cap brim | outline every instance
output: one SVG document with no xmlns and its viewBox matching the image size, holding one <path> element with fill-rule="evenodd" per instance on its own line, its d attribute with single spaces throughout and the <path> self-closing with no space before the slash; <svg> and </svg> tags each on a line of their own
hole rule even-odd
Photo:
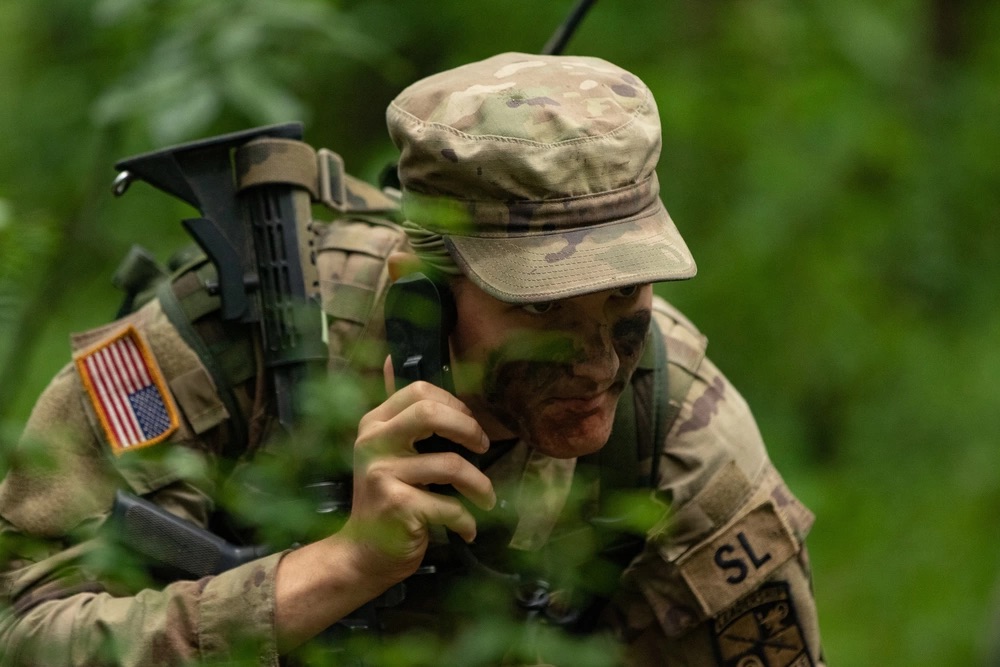
<svg viewBox="0 0 1000 667">
<path fill-rule="evenodd" d="M 491 296 L 508 303 L 533 303 L 562 299 L 630 285 L 687 279 L 696 274 L 696 264 L 680 234 L 658 197 L 649 207 L 632 217 L 570 231 L 555 231 L 549 234 L 509 235 L 498 237 L 447 235 L 445 241 L 453 257 L 468 278 Z"/>
</svg>

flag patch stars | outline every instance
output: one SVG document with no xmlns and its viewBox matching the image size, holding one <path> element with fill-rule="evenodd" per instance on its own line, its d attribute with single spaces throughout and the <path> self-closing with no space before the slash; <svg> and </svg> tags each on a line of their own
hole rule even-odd
<svg viewBox="0 0 1000 667">
<path fill-rule="evenodd" d="M 168 438 L 179 426 L 178 412 L 161 371 L 142 336 L 135 327 L 130 325 L 114 336 L 76 355 L 74 359 L 77 370 L 110 445 L 117 456 L 129 450 L 151 446 Z"/>
</svg>

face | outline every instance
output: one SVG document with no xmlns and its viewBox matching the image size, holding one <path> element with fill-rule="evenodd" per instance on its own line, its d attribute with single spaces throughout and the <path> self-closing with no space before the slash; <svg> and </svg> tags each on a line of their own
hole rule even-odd
<svg viewBox="0 0 1000 667">
<path fill-rule="evenodd" d="M 527 439 L 540 453 L 559 458 L 577 457 L 600 449 L 610 437 L 618 398 L 638 365 L 650 321 L 652 288 L 647 285 L 611 290 L 548 303 L 518 306 L 496 300 L 462 277 L 452 283 L 457 312 L 457 323 L 451 339 L 455 387 L 492 438 L 514 435 Z"/>
</svg>

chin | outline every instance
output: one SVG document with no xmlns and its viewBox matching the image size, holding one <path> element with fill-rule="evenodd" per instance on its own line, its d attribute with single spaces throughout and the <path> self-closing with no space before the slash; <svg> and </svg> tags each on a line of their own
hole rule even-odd
<svg viewBox="0 0 1000 667">
<path fill-rule="evenodd" d="M 534 445 L 535 450 L 551 458 L 564 459 L 578 458 L 598 451 L 606 444 L 606 440 L 598 443 L 568 443 L 564 441 L 549 444 L 545 443 Z"/>
<path fill-rule="evenodd" d="M 610 437 L 611 429 L 611 424 L 602 425 L 598 428 L 586 429 L 586 424 L 582 424 L 566 429 L 535 429 L 529 440 L 536 451 L 550 457 L 562 459 L 578 458 L 599 451 L 607 442 Z"/>
<path fill-rule="evenodd" d="M 530 415 L 528 419 L 519 420 L 519 431 L 536 451 L 550 457 L 562 459 L 578 458 L 598 451 L 608 442 L 613 427 L 616 403 L 612 402 L 608 406 L 590 413 L 581 415 L 556 408 L 542 409 L 533 414 L 529 409 L 522 414 Z"/>
</svg>

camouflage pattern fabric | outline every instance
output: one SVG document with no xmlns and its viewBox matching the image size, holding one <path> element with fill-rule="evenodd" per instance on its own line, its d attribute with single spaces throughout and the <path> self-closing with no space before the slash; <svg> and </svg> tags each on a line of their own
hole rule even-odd
<svg viewBox="0 0 1000 667">
<path fill-rule="evenodd" d="M 403 90 L 386 112 L 389 132 L 400 151 L 399 174 L 403 192 L 403 210 L 407 220 L 443 236 L 457 264 L 478 286 L 498 299 L 514 303 L 540 302 L 633 284 L 690 278 L 696 271 L 694 260 L 660 199 L 655 167 L 661 150 L 660 119 L 650 90 L 633 74 L 598 58 L 534 55 L 510 53 L 428 77 Z"/>
</svg>

